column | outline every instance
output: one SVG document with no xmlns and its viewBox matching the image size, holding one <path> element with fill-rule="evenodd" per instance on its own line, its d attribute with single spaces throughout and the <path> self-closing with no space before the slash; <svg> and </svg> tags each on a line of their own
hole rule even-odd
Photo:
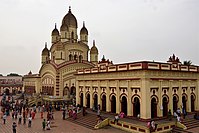
<svg viewBox="0 0 199 133">
<path fill-rule="evenodd" d="M 102 104 L 101 99 L 100 95 L 101 97 L 101 91 L 102 93 L 100 86 L 99 85 L 99 81 L 97 81 L 97 89 L 96 87 L 98 94 L 98 106 L 100 103 L 100 111 L 102 106 L 101 107 Z"/>
<path fill-rule="evenodd" d="M 92 108 L 94 103 L 93 98 L 93 93 L 92 82 L 91 80 L 90 89 L 89 87 L 90 93 L 90 108 Z"/>
<path fill-rule="evenodd" d="M 87 100 L 86 96 L 86 92 L 85 81 L 83 81 L 84 83 L 82 84 L 84 84 L 82 89 L 83 93 L 83 106 L 86 107 Z"/>
<path fill-rule="evenodd" d="M 186 110 L 187 112 L 191 112 L 191 90 L 190 85 L 191 83 L 190 82 L 192 81 L 188 81 L 188 85 L 187 88 L 188 86 L 186 93 L 187 91 L 187 97 L 186 106 L 187 106 Z"/>
<path fill-rule="evenodd" d="M 173 96 L 172 93 L 173 95 L 172 91 L 173 93 L 172 88 L 172 84 L 171 86 L 172 83 L 171 82 L 173 81 L 169 80 L 169 88 L 168 92 L 169 98 L 168 109 L 170 109 L 173 115 Z"/>
<path fill-rule="evenodd" d="M 150 119 L 151 117 L 151 102 L 150 98 L 151 100 L 150 95 L 151 95 L 150 88 L 150 84 L 149 79 L 143 78 L 141 78 L 141 93 L 142 99 L 140 105 L 141 105 L 141 109 L 140 112 L 141 110 L 140 117 L 143 119 Z"/>
<path fill-rule="evenodd" d="M 199 89 L 198 91 L 199 87 L 199 77 L 196 82 L 195 93 L 196 97 L 195 102 L 195 110 L 199 110 Z"/>
<path fill-rule="evenodd" d="M 157 94 L 159 101 L 158 105 L 157 106 L 157 115 L 158 117 L 162 117 L 163 115 L 163 107 L 162 98 L 161 93 L 162 95 L 161 91 L 162 93 L 162 80 L 159 80 L 159 84 Z"/>
<path fill-rule="evenodd" d="M 128 116 L 132 116 L 132 100 L 131 102 L 132 92 L 130 86 L 130 80 L 125 81 L 127 82 L 127 97 L 128 95 L 127 99 L 128 97 L 127 102 L 128 106 L 127 110 L 127 114 Z"/>
<path fill-rule="evenodd" d="M 179 109 L 182 105 L 182 80 L 179 80 L 179 84 L 178 95 L 179 96 L 178 107 Z"/>
<path fill-rule="evenodd" d="M 79 81 L 77 79 L 76 84 L 76 105 L 80 104 L 80 95 L 79 97 L 80 90 L 79 85 Z"/>
<path fill-rule="evenodd" d="M 107 80 L 106 91 L 106 112 L 110 112 L 111 110 L 111 103 L 109 98 L 110 94 L 110 90 L 109 86 L 110 88 L 109 84 L 109 80 Z"/>
<path fill-rule="evenodd" d="M 120 99 L 119 100 L 120 96 L 120 92 L 119 85 L 119 80 L 116 80 L 116 113 L 120 113 L 121 108 L 120 110 L 121 106 Z"/>
</svg>

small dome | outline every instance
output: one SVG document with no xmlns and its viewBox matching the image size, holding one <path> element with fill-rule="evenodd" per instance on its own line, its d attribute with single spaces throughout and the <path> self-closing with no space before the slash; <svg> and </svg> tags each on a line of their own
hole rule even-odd
<svg viewBox="0 0 199 133">
<path fill-rule="evenodd" d="M 95 41 L 93 41 L 93 45 L 90 51 L 91 54 L 98 54 L 98 50 L 96 46 L 95 45 Z"/>
<path fill-rule="evenodd" d="M 68 31 L 68 26 L 66 24 L 62 24 L 60 28 L 60 31 Z"/>
<path fill-rule="evenodd" d="M 49 51 L 47 47 L 47 43 L 46 42 L 45 47 L 42 51 L 42 55 L 46 55 L 49 56 L 50 55 Z"/>
<path fill-rule="evenodd" d="M 77 27 L 77 22 L 76 17 L 72 14 L 71 9 L 69 6 L 69 11 L 68 12 L 64 17 L 62 21 L 62 25 L 65 24 L 69 26 L 69 27 L 73 27 L 77 28 L 78 26 Z"/>
<path fill-rule="evenodd" d="M 54 30 L 53 30 L 51 35 L 54 36 L 58 36 L 59 34 L 59 32 L 57 28 L 56 27 L 56 23 L 55 26 Z"/>
<path fill-rule="evenodd" d="M 88 31 L 86 27 L 85 26 L 84 22 L 83 21 L 83 26 L 80 31 L 80 34 L 84 34 L 88 35 Z"/>
</svg>

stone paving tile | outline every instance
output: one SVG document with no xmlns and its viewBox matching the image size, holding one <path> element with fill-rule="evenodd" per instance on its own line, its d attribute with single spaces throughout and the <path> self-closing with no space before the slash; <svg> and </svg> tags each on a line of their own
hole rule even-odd
<svg viewBox="0 0 199 133">
<path fill-rule="evenodd" d="M 125 131 L 121 131 L 121 130 L 110 127 L 106 127 L 105 129 L 93 130 L 86 128 L 81 126 L 62 119 L 61 117 L 62 113 L 61 111 L 55 111 L 54 114 L 55 120 L 53 120 L 51 126 L 52 126 L 51 130 L 47 130 L 43 131 L 42 128 L 42 120 L 40 117 L 40 113 L 37 113 L 35 118 L 32 122 L 32 127 L 29 128 L 26 123 L 26 125 L 21 124 L 17 124 L 17 133 L 114 133 L 126 133 Z M 6 124 L 3 124 L 3 120 L 1 118 L 0 121 L 0 133 L 12 133 L 12 123 L 15 121 L 16 123 L 16 120 L 11 120 L 13 119 L 9 116 L 7 118 Z M 46 113 L 44 113 L 44 117 L 46 117 Z"/>
</svg>

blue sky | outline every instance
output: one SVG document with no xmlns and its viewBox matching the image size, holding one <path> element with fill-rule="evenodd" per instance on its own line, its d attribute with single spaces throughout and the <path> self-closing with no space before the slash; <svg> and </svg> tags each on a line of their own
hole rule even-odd
<svg viewBox="0 0 199 133">
<path fill-rule="evenodd" d="M 4 76 L 12 72 L 17 73 L 22 75 L 27 74 L 30 70 L 34 73 L 38 73 L 41 66 L 41 53 L 46 41 L 50 48 L 51 33 L 56 22 L 59 29 L 63 17 L 68 11 L 69 6 L 71 6 L 72 12 L 76 17 L 78 22 L 78 31 L 80 30 L 84 21 L 89 33 L 89 46 L 92 47 L 92 40 L 95 40 L 99 53 L 99 59 L 101 59 L 103 55 L 117 64 L 122 63 L 147 60 L 150 61 L 166 62 L 171 55 L 174 54 L 179 57 L 181 62 L 185 60 L 191 60 L 194 65 L 199 65 L 199 60 L 198 56 L 199 50 L 199 0 L 125 0 L 123 1 L 117 0 L 55 0 L 1 0 L 0 5 L 0 15 L 1 19 L 0 24 L 0 59 L 1 63 L 0 67 L 0 71 Z"/>
</svg>

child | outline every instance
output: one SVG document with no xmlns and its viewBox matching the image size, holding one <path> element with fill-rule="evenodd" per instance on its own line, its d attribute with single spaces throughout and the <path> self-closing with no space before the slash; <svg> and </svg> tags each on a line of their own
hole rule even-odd
<svg viewBox="0 0 199 133">
<path fill-rule="evenodd" d="M 44 119 L 42 123 L 43 130 L 45 130 L 46 124 L 46 120 Z"/>
<path fill-rule="evenodd" d="M 14 121 L 12 126 L 13 130 L 13 133 L 16 133 L 16 128 L 17 126 L 15 122 Z"/>
</svg>

